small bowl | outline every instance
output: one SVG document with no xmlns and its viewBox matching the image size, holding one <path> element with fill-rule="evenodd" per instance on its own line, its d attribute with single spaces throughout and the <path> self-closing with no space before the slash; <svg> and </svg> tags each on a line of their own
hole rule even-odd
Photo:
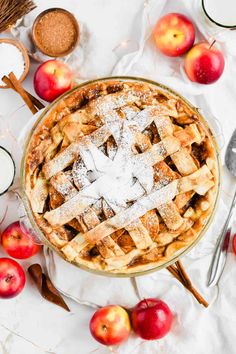
<svg viewBox="0 0 236 354">
<path fill-rule="evenodd" d="M 73 14 L 66 10 L 61 8 L 50 8 L 40 13 L 36 18 L 33 24 L 32 29 L 32 38 L 35 45 L 42 53 L 48 56 L 53 57 L 63 57 L 71 53 L 75 48 L 79 40 L 79 37 L 80 33 L 78 21 L 76 19 Z M 58 53 L 45 49 L 45 48 L 42 43 L 38 40 L 36 30 L 37 32 L 37 27 L 44 16 L 52 12 L 63 13 L 70 19 L 74 27 L 74 39 L 72 43 L 68 49 Z"/>
<path fill-rule="evenodd" d="M 29 71 L 30 63 L 29 57 L 26 49 L 23 44 L 19 41 L 14 39 L 6 38 L 0 38 L 0 44 L 2 43 L 6 43 L 14 45 L 20 50 L 23 56 L 24 61 L 25 65 L 24 71 L 19 79 L 20 82 L 23 82 L 27 75 Z M 9 85 L 0 85 L 0 88 L 7 89 L 5 88 L 10 88 Z M 10 73 L 6 73 L 7 76 Z"/>
</svg>

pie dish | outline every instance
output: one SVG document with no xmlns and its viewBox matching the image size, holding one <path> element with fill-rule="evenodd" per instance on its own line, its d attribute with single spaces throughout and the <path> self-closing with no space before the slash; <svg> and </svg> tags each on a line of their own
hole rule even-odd
<svg viewBox="0 0 236 354">
<path fill-rule="evenodd" d="M 33 129 L 25 150 L 22 166 L 22 188 L 25 194 L 24 201 L 27 212 L 34 227 L 41 237 L 66 260 L 86 269 L 109 275 L 116 274 L 126 276 L 134 275 L 166 266 L 192 247 L 206 230 L 216 205 L 219 188 L 219 164 L 217 146 L 208 125 L 196 109 L 180 96 L 164 86 L 144 79 L 122 78 L 108 78 L 89 82 L 73 89 L 51 105 L 41 116 Z"/>
</svg>

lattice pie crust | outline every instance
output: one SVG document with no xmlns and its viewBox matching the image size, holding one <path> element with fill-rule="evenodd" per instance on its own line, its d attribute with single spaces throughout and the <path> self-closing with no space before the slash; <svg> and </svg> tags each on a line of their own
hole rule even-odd
<svg viewBox="0 0 236 354">
<path fill-rule="evenodd" d="M 215 203 L 218 181 L 218 175 L 215 146 L 210 133 L 196 111 L 180 98 L 147 82 L 123 81 L 115 79 L 95 82 L 77 89 L 60 101 L 54 107 L 39 124 L 31 138 L 26 159 L 25 183 L 27 196 L 36 222 L 50 243 L 56 247 L 66 260 L 88 268 L 115 273 L 131 273 L 148 270 L 171 259 L 176 253 L 193 243 L 209 218 Z"/>
</svg>

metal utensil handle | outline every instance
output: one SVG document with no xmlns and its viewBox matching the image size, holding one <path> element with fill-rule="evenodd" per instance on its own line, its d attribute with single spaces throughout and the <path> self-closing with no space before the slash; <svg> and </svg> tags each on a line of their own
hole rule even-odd
<svg viewBox="0 0 236 354">
<path fill-rule="evenodd" d="M 227 219 L 225 223 L 221 234 L 218 239 L 215 251 L 210 268 L 208 286 L 211 286 L 216 285 L 223 271 L 225 264 L 226 260 L 229 241 L 231 233 L 231 222 L 236 203 L 236 190 L 233 199 Z"/>
</svg>

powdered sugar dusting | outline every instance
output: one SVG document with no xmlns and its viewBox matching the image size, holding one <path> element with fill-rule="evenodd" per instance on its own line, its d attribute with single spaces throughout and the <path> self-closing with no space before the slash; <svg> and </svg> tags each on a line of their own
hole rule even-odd
<svg viewBox="0 0 236 354">
<path fill-rule="evenodd" d="M 95 238 L 102 233 L 102 237 L 105 237 L 109 235 L 115 230 L 125 227 L 138 218 L 142 216 L 147 212 L 166 203 L 170 201 L 175 197 L 177 190 L 177 181 L 175 180 L 168 185 L 160 189 L 154 191 L 148 195 L 141 198 L 135 203 L 130 207 L 119 213 L 113 217 L 100 224 L 93 229 L 84 234 L 85 240 L 93 242 L 97 239 Z"/>
<path fill-rule="evenodd" d="M 59 168 L 66 167 L 77 157 L 73 165 L 72 173 L 75 185 L 80 191 L 72 198 L 56 209 L 45 214 L 45 218 L 54 225 L 62 225 L 68 222 L 92 204 L 102 198 L 116 211 L 126 209 L 129 202 L 134 201 L 140 198 L 144 202 L 137 202 L 135 209 L 138 215 L 143 216 L 141 210 L 149 210 L 152 200 L 156 194 L 153 194 L 157 186 L 154 183 L 153 165 L 165 158 L 167 153 L 163 142 L 156 144 L 143 153 L 139 154 L 135 151 L 134 147 L 136 143 L 142 146 L 141 141 L 139 144 L 139 137 L 142 131 L 154 121 L 158 116 L 163 114 L 160 109 L 160 107 L 150 106 L 140 111 L 137 107 L 132 109 L 129 104 L 135 101 L 138 97 L 128 92 L 121 93 L 98 98 L 89 104 L 89 109 L 103 117 L 104 121 L 104 125 L 88 136 L 83 137 L 75 143 L 73 143 L 60 154 L 61 160 L 56 157 L 46 165 L 50 165 L 48 175 L 57 172 Z M 114 138 L 117 148 L 112 157 L 106 155 L 105 149 L 98 149 L 107 139 L 110 135 Z M 129 119 L 126 119 L 115 110 L 118 106 L 124 114 L 127 113 Z M 158 195 L 158 200 L 160 200 L 162 194 Z M 146 199 L 142 199 L 142 197 L 146 196 Z"/>
</svg>

